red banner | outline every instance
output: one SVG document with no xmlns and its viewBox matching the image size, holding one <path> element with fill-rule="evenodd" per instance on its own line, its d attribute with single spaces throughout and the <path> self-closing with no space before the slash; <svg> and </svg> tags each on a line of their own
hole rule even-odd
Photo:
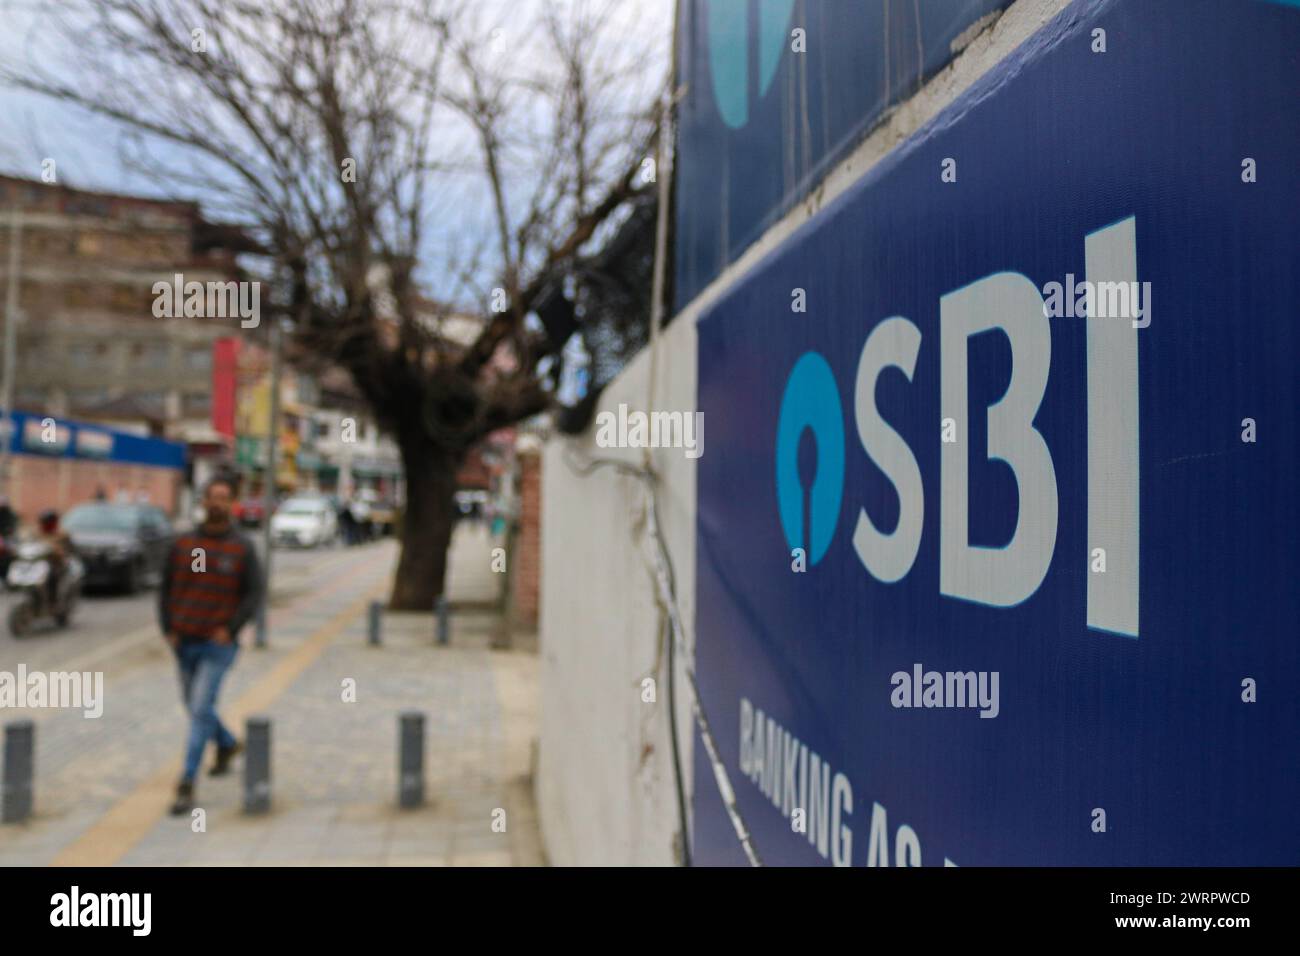
<svg viewBox="0 0 1300 956">
<path fill-rule="evenodd" d="M 215 432 L 233 438 L 235 434 L 236 389 L 237 381 L 237 362 L 240 340 L 234 336 L 215 340 L 213 344 L 211 422 Z"/>
</svg>

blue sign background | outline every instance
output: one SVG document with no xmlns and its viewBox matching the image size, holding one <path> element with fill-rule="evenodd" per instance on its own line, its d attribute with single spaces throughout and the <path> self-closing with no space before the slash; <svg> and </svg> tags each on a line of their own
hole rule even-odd
<svg viewBox="0 0 1300 956">
<path fill-rule="evenodd" d="M 107 456 L 95 456 L 94 460 L 98 460 L 179 469 L 185 468 L 185 445 L 180 442 L 131 434 L 103 426 L 76 422 L 63 419 L 54 419 L 60 428 L 68 429 L 69 441 L 52 457 L 87 457 L 79 453 L 76 436 L 84 430 L 112 436 L 112 448 Z M 13 412 L 14 427 L 10 439 L 10 451 L 14 453 L 33 453 L 23 443 L 24 430 L 30 422 L 38 427 L 47 416 L 22 412 Z"/>
<path fill-rule="evenodd" d="M 679 0 L 680 40 L 678 52 L 686 95 L 679 109 L 678 164 L 676 175 L 676 296 L 679 307 L 689 301 L 800 198 L 867 133 L 888 107 L 904 99 L 952 58 L 951 42 L 980 18 L 1006 5 L 1010 0 L 778 0 Z M 794 53 L 793 29 L 803 29 L 804 52 Z"/>
<path fill-rule="evenodd" d="M 1300 508 L 1296 491 L 1300 344 L 1300 10 L 1260 0 L 1079 0 L 779 249 L 711 309 L 699 322 L 699 398 L 711 439 L 698 471 L 696 664 L 703 697 L 745 818 L 765 863 L 816 864 L 824 859 L 739 769 L 739 699 L 747 698 L 852 780 L 853 865 L 865 863 L 873 802 L 888 812 L 889 859 L 901 823 L 918 833 L 924 864 L 1298 865 L 1300 857 Z M 1085 274 L 1084 236 L 1132 215 L 1136 222 L 1138 280 L 1152 282 L 1152 325 L 1139 331 L 1141 576 L 1139 638 L 1087 629 L 1085 322 L 1053 318 L 1050 378 L 1035 423 L 1052 453 L 1060 502 L 1053 561 L 1039 591 L 1016 608 L 991 608 L 939 594 L 939 297 L 998 271 L 1021 272 L 1037 285 Z M 829 550 L 804 573 L 794 573 L 777 498 L 775 457 L 782 393 L 797 360 L 811 350 L 826 358 L 838 387 L 845 437 L 843 497 Z M 858 357 L 872 327 L 895 314 L 910 318 L 923 334 L 913 381 L 887 370 L 876 388 L 880 413 L 908 442 L 921 470 L 926 502 L 920 550 L 911 572 L 895 585 L 876 582 L 858 560 L 850 540 L 859 507 L 887 532 L 898 518 L 898 496 L 858 443 L 852 402 Z M 1018 488 L 1009 468 L 987 459 L 983 410 L 1006 391 L 1012 365 L 1004 336 L 970 339 L 970 543 L 1000 546 L 1015 528 Z M 891 708 L 890 675 L 918 661 L 928 669 L 1000 672 L 1001 714 L 990 721 L 972 710 Z M 698 863 L 744 863 L 697 740 L 692 842 Z M 808 313 L 791 313 L 791 289 L 806 289 Z M 941 160 L 957 159 L 957 182 L 940 182 Z M 1242 679 L 1258 681 L 1258 703 L 1242 703 Z M 1091 52 L 1092 28 L 1107 30 L 1107 53 Z M 1258 421 L 1258 442 L 1242 443 L 1244 417 Z M 1242 158 L 1257 161 L 1258 182 L 1242 182 Z M 1106 810 L 1107 832 L 1092 832 L 1092 809 Z"/>
</svg>

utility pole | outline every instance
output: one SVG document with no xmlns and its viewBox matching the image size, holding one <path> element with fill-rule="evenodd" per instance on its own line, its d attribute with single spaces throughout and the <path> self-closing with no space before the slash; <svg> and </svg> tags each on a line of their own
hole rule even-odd
<svg viewBox="0 0 1300 956">
<path fill-rule="evenodd" d="M 0 442 L 0 490 L 7 496 L 10 491 L 9 473 L 10 459 L 10 447 L 13 440 L 13 391 L 19 303 L 22 226 L 21 212 L 16 208 L 11 213 L 4 336 L 3 370 L 0 379 L 0 427 L 3 431 Z"/>
<path fill-rule="evenodd" d="M 270 595 L 272 552 L 271 520 L 275 496 L 278 460 L 278 436 L 280 421 L 280 388 L 282 357 L 282 333 L 281 324 L 284 320 L 277 316 L 271 320 L 270 345 L 272 354 L 269 434 L 268 439 L 263 536 L 262 595 L 257 617 L 255 645 L 260 648 L 267 647 L 267 611 Z"/>
</svg>

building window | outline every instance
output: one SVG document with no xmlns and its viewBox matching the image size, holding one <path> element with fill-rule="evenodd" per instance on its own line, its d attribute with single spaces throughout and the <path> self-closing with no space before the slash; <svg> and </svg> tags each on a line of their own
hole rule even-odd
<svg viewBox="0 0 1300 956">
<path fill-rule="evenodd" d="M 92 369 L 104 369 L 110 362 L 111 343 L 101 341 L 99 342 L 81 342 L 69 344 L 67 351 L 70 364 L 75 368 L 83 370 Z"/>
<path fill-rule="evenodd" d="M 90 388 L 82 387 L 70 389 L 68 395 L 70 405 L 75 410 L 85 410 L 103 404 L 107 399 L 107 388 L 97 387 Z"/>
<path fill-rule="evenodd" d="M 38 233 L 28 240 L 32 252 L 39 257 L 61 258 L 66 255 L 73 254 L 76 250 L 76 238 L 61 233 L 50 232 L 48 233 Z"/>
<path fill-rule="evenodd" d="M 139 309 L 143 298 L 139 289 L 131 285 L 117 284 L 111 287 L 111 299 L 114 310 L 125 312 L 135 311 Z M 151 303 L 152 299 L 147 300 Z"/>
<path fill-rule="evenodd" d="M 192 371 L 210 371 L 212 364 L 212 358 L 211 349 L 207 347 L 190 348 L 186 354 L 186 361 L 188 369 Z"/>
<path fill-rule="evenodd" d="M 92 233 L 83 233 L 76 236 L 75 241 L 75 254 L 82 256 L 97 256 L 101 254 L 102 250 L 102 244 L 100 235 Z"/>
<path fill-rule="evenodd" d="M 167 343 L 136 343 L 133 347 L 133 356 L 134 364 L 139 368 L 149 370 L 162 370 L 168 368 L 169 350 Z"/>
<path fill-rule="evenodd" d="M 83 197 L 79 196 L 68 198 L 63 211 L 69 215 L 82 215 L 100 218 L 107 218 L 110 211 L 108 203 L 104 200 L 89 196 Z"/>
<path fill-rule="evenodd" d="M 207 417 L 211 410 L 211 395 L 206 392 L 196 392 L 194 393 L 184 393 L 182 401 L 183 416 L 187 418 Z"/>
<path fill-rule="evenodd" d="M 94 343 L 73 343 L 68 346 L 68 359 L 72 367 L 79 369 L 89 369 L 94 365 L 97 352 Z"/>
<path fill-rule="evenodd" d="M 105 296 L 102 289 L 93 284 L 84 282 L 66 284 L 63 290 L 65 307 L 75 309 L 87 309 L 94 310 L 102 307 Z"/>
<path fill-rule="evenodd" d="M 19 410 L 33 412 L 43 412 L 48 398 L 48 394 L 46 388 L 32 387 L 24 387 L 16 390 L 14 398 L 14 405 Z"/>
<path fill-rule="evenodd" d="M 131 396 L 145 414 L 160 418 L 164 417 L 166 413 L 166 392 L 159 390 L 150 390 L 131 393 Z"/>
</svg>

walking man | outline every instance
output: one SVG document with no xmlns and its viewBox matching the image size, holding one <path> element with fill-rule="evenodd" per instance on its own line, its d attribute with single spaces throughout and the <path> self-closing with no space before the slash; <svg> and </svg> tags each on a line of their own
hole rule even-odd
<svg viewBox="0 0 1300 956">
<path fill-rule="evenodd" d="M 234 756 L 243 748 L 236 738 L 221 722 L 215 708 L 222 680 L 236 657 L 238 632 L 254 615 L 262 596 L 258 559 L 250 541 L 235 529 L 230 515 L 235 492 L 231 480 L 219 477 L 208 482 L 204 492 L 205 520 L 191 532 L 179 537 L 170 551 L 160 591 L 159 611 L 161 631 L 177 656 L 183 702 L 191 718 L 183 772 L 171 812 L 177 816 L 193 810 L 195 781 L 207 742 L 214 739 L 218 750 L 210 773 L 214 776 L 226 773 Z"/>
</svg>

